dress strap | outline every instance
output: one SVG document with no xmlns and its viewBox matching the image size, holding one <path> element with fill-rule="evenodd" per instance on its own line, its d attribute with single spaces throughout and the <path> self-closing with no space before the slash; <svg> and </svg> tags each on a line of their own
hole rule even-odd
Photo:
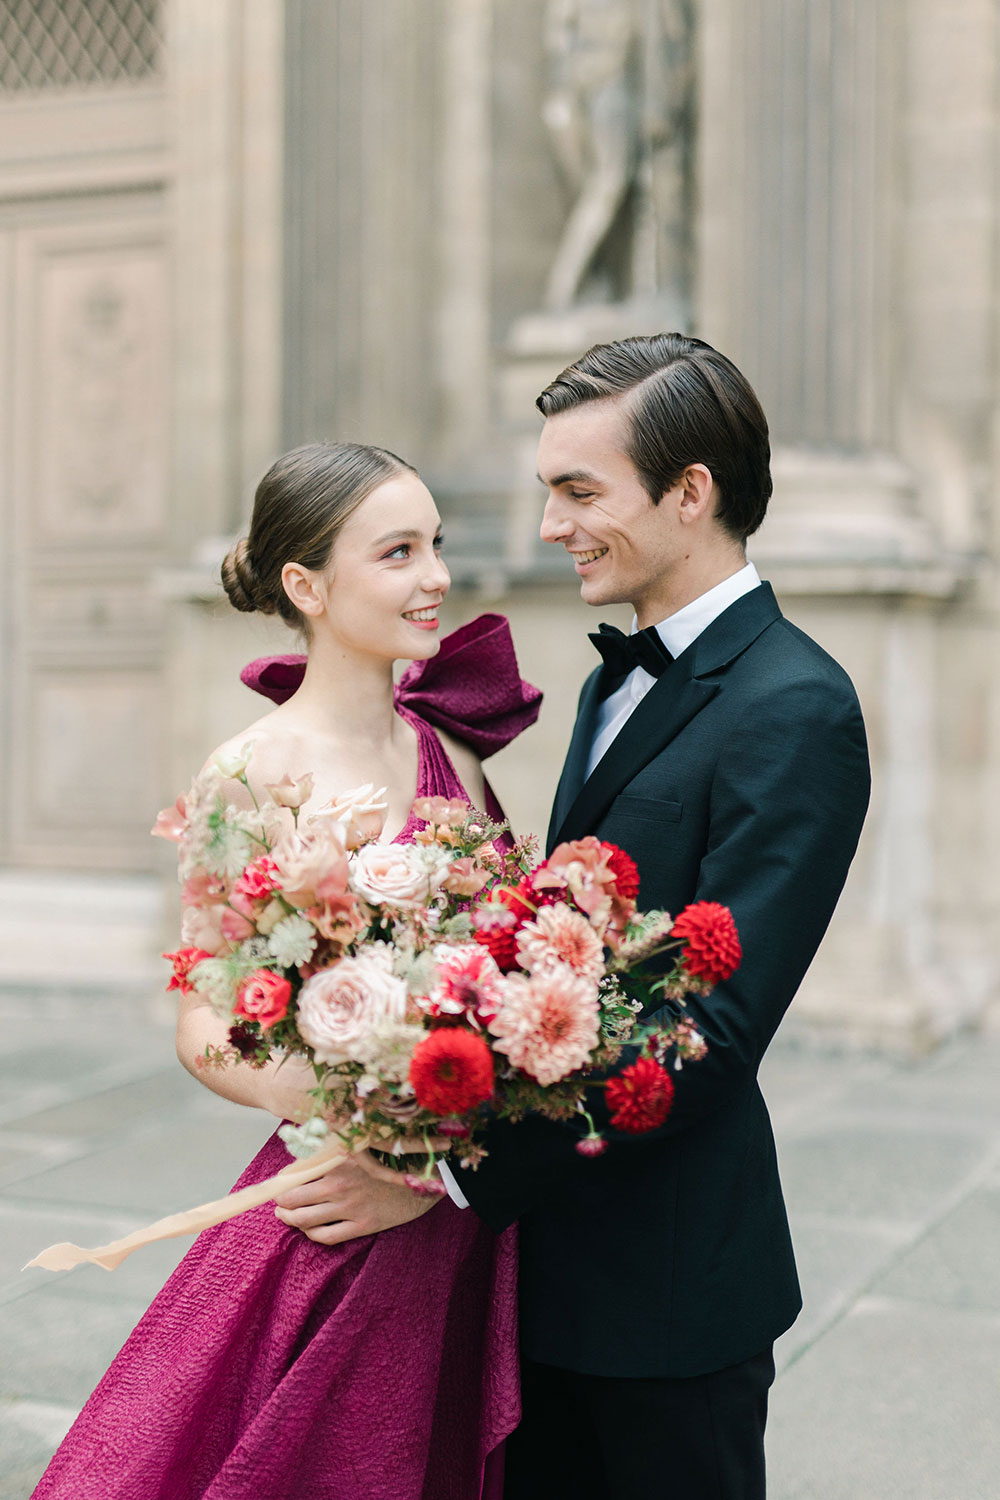
<svg viewBox="0 0 1000 1500">
<path fill-rule="evenodd" d="M 521 678 L 508 620 L 499 614 L 483 614 L 442 638 L 437 656 L 411 664 L 395 687 L 396 706 L 467 743 L 482 759 L 504 747 L 539 717 L 542 692 Z M 296 654 L 257 658 L 240 672 L 243 683 L 279 704 L 291 697 L 303 679 L 306 657 Z"/>
</svg>

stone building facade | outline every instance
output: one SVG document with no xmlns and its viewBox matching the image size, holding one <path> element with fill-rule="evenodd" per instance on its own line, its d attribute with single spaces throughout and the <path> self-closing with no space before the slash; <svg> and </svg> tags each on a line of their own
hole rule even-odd
<svg viewBox="0 0 1000 1500">
<path fill-rule="evenodd" d="M 256 475 L 283 446 L 321 436 L 381 442 L 411 458 L 432 485 L 447 520 L 452 623 L 488 608 L 510 613 L 525 669 L 548 693 L 543 722 L 498 761 L 495 779 L 517 825 L 542 830 L 579 683 L 590 666 L 589 616 L 562 564 L 535 539 L 542 495 L 533 477 L 537 389 L 593 341 L 682 325 L 730 353 L 756 384 L 773 426 L 776 490 L 771 516 L 750 551 L 790 615 L 845 664 L 859 687 L 871 735 L 876 791 L 864 842 L 831 933 L 794 1009 L 795 1024 L 914 1050 L 996 1014 L 1000 989 L 1000 451 L 997 440 L 1000 314 L 1000 8 L 988 0 L 809 0 L 408 0 L 2 0 L 0 7 L 0 610 L 0 884 L 18 921 L 48 881 L 94 892 L 155 891 L 163 869 L 145 834 L 153 810 L 255 709 L 234 678 L 239 662 L 288 639 L 272 625 L 228 612 L 214 580 L 220 553 L 245 519 Z M 151 943 L 152 900 L 136 908 L 135 950 Z"/>
</svg>

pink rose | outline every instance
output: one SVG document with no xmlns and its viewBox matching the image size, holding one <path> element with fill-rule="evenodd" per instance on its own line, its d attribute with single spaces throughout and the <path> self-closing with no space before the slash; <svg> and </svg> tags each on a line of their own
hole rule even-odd
<svg viewBox="0 0 1000 1500">
<path fill-rule="evenodd" d="M 221 905 L 211 905 L 205 907 L 189 906 L 184 909 L 181 924 L 181 938 L 182 946 L 200 948 L 212 956 L 216 956 L 229 945 L 222 931 L 222 915 L 229 909 Z"/>
<path fill-rule="evenodd" d="M 351 881 L 354 888 L 364 899 L 376 906 L 386 904 L 411 910 L 425 905 L 441 884 L 447 872 L 447 858 L 439 850 L 413 845 L 382 845 L 370 844 L 357 851 L 351 866 Z"/>
<path fill-rule="evenodd" d="M 268 969 L 259 969 L 250 974 L 239 986 L 238 997 L 233 1008 L 235 1014 L 257 1021 L 263 1029 L 270 1028 L 286 1016 L 291 995 L 291 986 L 288 980 Z"/>
<path fill-rule="evenodd" d="M 354 1060 L 370 1041 L 374 1031 L 390 1022 L 403 1022 L 407 1008 L 407 989 L 404 981 L 392 972 L 391 957 L 385 945 L 373 945 L 357 956 L 344 958 L 332 966 L 317 972 L 305 982 L 298 997 L 298 1028 L 302 1037 L 313 1049 L 317 1061 L 330 1064 Z"/>
<path fill-rule="evenodd" d="M 348 870 L 347 853 L 344 841 L 336 824 L 329 824 L 324 821 L 305 830 L 285 834 L 272 852 L 271 858 L 276 866 L 282 892 L 291 904 L 301 907 L 309 906 L 328 895 L 342 894 L 347 887 Z"/>
</svg>

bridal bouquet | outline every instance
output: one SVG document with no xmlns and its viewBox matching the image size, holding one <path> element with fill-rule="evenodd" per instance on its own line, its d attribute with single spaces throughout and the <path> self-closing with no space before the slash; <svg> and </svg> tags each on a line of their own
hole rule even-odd
<svg viewBox="0 0 1000 1500">
<path fill-rule="evenodd" d="M 736 969 L 742 953 L 729 909 L 706 901 L 690 906 L 675 920 L 664 912 L 637 912 L 637 867 L 625 852 L 592 836 L 561 845 L 534 866 L 531 843 L 500 839 L 507 831 L 461 801 L 435 797 L 417 799 L 411 816 L 423 824 L 412 843 L 378 844 L 386 809 L 383 794 L 365 785 L 305 819 L 299 812 L 312 793 L 312 779 L 286 777 L 256 793 L 247 779 L 248 745 L 158 818 L 155 832 L 178 841 L 184 920 L 169 987 L 202 995 L 229 1022 L 227 1043 L 207 1050 L 201 1066 L 256 1065 L 296 1053 L 309 1059 L 316 1077 L 310 1114 L 280 1132 L 293 1156 L 306 1156 L 337 1136 L 349 1150 L 364 1144 L 390 1152 L 404 1136 L 428 1141 L 428 1167 L 406 1179 L 417 1191 L 440 1192 L 430 1136 L 445 1137 L 463 1165 L 475 1166 L 484 1154 L 476 1128 L 487 1116 L 518 1119 L 530 1111 L 565 1120 L 580 1114 L 589 1127 L 575 1149 L 595 1156 L 607 1147 L 586 1106 L 588 1092 L 603 1088 L 612 1129 L 640 1133 L 662 1125 L 672 1105 L 671 1069 L 703 1056 L 706 1044 L 678 1006 L 687 992 L 705 992 Z M 642 1010 L 669 1002 L 669 1020 L 650 1027 L 640 1022 Z M 224 777 L 243 784 L 246 806 L 237 809 L 225 795 Z M 639 1055 L 613 1077 L 604 1078 L 628 1043 Z M 649 959 L 670 952 L 668 972 L 650 972 Z"/>
</svg>

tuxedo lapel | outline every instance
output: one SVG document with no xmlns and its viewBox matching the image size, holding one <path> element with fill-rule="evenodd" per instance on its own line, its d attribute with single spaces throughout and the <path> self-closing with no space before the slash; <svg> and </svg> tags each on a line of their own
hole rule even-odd
<svg viewBox="0 0 1000 1500">
<path fill-rule="evenodd" d="M 605 668 L 599 667 L 588 678 L 581 693 L 577 716 L 570 744 L 556 792 L 549 828 L 549 842 L 576 798 L 586 778 L 589 755 L 593 740 L 598 706 L 601 700 L 601 685 Z"/>
<path fill-rule="evenodd" d="M 549 831 L 549 846 L 590 834 L 623 787 L 651 760 L 715 697 L 724 684 L 718 675 L 781 615 L 770 585 L 763 584 L 728 608 L 671 664 L 638 705 L 589 778 L 585 779 L 586 760 L 593 738 L 593 724 L 598 699 L 595 678 L 590 679 L 581 706 Z M 576 781 L 567 775 L 572 760 Z M 584 725 L 584 704 L 588 710 Z"/>
</svg>

